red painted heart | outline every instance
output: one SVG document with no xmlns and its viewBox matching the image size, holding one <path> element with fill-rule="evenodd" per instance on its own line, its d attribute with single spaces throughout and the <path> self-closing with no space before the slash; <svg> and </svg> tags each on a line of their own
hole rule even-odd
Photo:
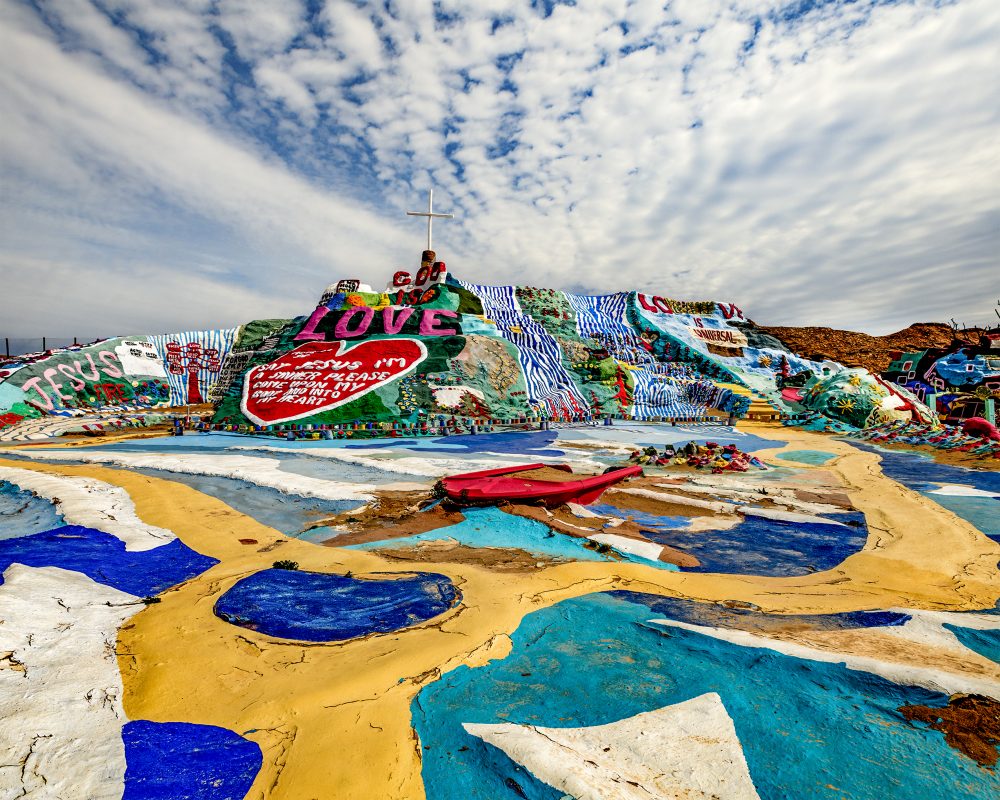
<svg viewBox="0 0 1000 800">
<path fill-rule="evenodd" d="M 349 347 L 344 341 L 306 343 L 284 354 L 270 363 L 255 367 L 246 373 L 241 408 L 246 417 L 257 424 L 266 425 L 306 418 L 341 406 L 408 373 L 427 357 L 426 346 L 416 339 L 397 338 L 365 341 Z"/>
</svg>

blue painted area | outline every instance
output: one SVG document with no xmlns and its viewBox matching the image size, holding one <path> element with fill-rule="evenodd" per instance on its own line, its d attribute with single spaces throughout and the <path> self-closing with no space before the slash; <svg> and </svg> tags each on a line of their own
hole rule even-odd
<svg viewBox="0 0 1000 800">
<path fill-rule="evenodd" d="M 176 722 L 161 723 L 144 720 L 126 722 L 122 731 L 126 762 L 124 800 L 242 800 L 249 790 L 262 764 L 262 753 L 259 745 L 227 729 L 215 726 Z"/>
<path fill-rule="evenodd" d="M 126 551 L 124 542 L 114 536 L 91 528 L 69 525 L 25 537 L 0 541 L 0 583 L 3 571 L 13 562 L 33 567 L 51 566 L 83 573 L 95 581 L 140 597 L 155 595 L 203 572 L 218 563 L 216 559 L 197 553 L 177 539 L 153 549 L 142 551 Z"/>
<path fill-rule="evenodd" d="M 1000 630 L 976 630 L 946 623 L 944 627 L 953 632 L 962 644 L 977 653 L 994 662 L 1000 664 Z"/>
<path fill-rule="evenodd" d="M 678 569 L 674 565 L 620 553 L 616 555 L 603 554 L 584 546 L 584 540 L 554 531 L 540 522 L 506 513 L 494 507 L 464 509 L 465 519 L 460 523 L 407 537 L 352 545 L 346 549 L 376 550 L 414 546 L 419 542 L 452 540 L 471 547 L 519 549 L 540 557 L 579 561 L 613 561 L 626 560 L 670 570 Z"/>
<path fill-rule="evenodd" d="M 693 568 L 685 567 L 683 571 L 736 573 L 769 576 L 798 576 L 832 568 L 863 547 L 868 537 L 863 515 L 859 512 L 838 513 L 837 520 L 843 525 L 816 523 L 788 522 L 749 516 L 729 530 L 705 530 L 693 532 L 682 529 L 648 524 L 639 518 L 649 516 L 629 511 L 640 523 L 646 536 L 653 541 L 679 549 L 696 557 L 701 565 Z"/>
<path fill-rule="evenodd" d="M 892 626 L 901 626 L 911 619 L 910 615 L 901 612 L 885 611 L 857 611 L 828 614 L 767 614 L 749 609 L 731 608 L 712 603 L 702 603 L 630 591 L 616 591 L 607 593 L 611 597 L 643 605 L 657 618 L 664 617 L 697 625 L 741 630 L 764 634 L 775 631 L 800 630 L 812 630 L 823 631 Z"/>
<path fill-rule="evenodd" d="M 446 576 L 434 573 L 413 573 L 394 577 L 363 579 L 333 574 L 275 569 L 267 569 L 240 580 L 220 597 L 215 606 L 215 614 L 228 622 L 275 637 L 311 641 L 340 641 L 370 634 L 394 631 L 428 620 L 456 606 L 461 600 L 460 592 Z"/>
<path fill-rule="evenodd" d="M 757 791 L 764 800 L 805 797 L 833 800 L 844 798 L 905 797 L 909 800 L 976 799 L 996 795 L 999 778 L 948 746 L 940 733 L 906 722 L 896 710 L 905 703 L 945 707 L 948 698 L 943 694 L 897 685 L 869 673 L 847 670 L 843 665 L 797 659 L 765 649 L 743 647 L 689 631 L 649 625 L 650 608 L 604 594 L 571 600 L 527 616 L 514 634 L 511 655 L 476 669 L 459 667 L 423 689 L 411 705 L 414 724 L 424 748 L 422 772 L 428 797 L 438 800 L 517 798 L 557 800 L 564 794 L 541 782 L 498 750 L 465 733 L 461 723 L 516 723 L 555 727 L 575 727 L 605 724 L 716 691 L 735 724 Z"/>
<path fill-rule="evenodd" d="M 592 503 L 587 506 L 588 510 L 600 515 L 610 517 L 616 517 L 620 519 L 629 517 L 645 531 L 664 533 L 678 531 L 688 527 L 691 521 L 691 517 L 666 515 L 660 516 L 635 509 L 625 509 L 603 503 Z"/>
<path fill-rule="evenodd" d="M 886 449 L 867 442 L 844 440 L 855 447 L 881 456 L 881 469 L 886 476 L 921 494 L 966 520 L 992 539 L 1000 542 L 1000 508 L 997 497 L 967 497 L 931 493 L 945 484 L 961 485 L 1000 495 L 1000 472 L 968 469 L 962 467 L 939 463 L 926 454 Z"/>
<path fill-rule="evenodd" d="M 926 454 L 881 448 L 868 442 L 844 439 L 848 444 L 863 450 L 876 453 L 881 457 L 881 467 L 884 474 L 908 487 L 922 492 L 942 484 L 956 484 L 969 486 L 985 491 L 1000 493 L 1000 472 L 994 471 L 974 470 L 938 462 Z"/>
<path fill-rule="evenodd" d="M 795 450 L 791 451 L 785 451 L 779 454 L 781 459 L 817 466 L 825 464 L 834 458 L 835 454 L 827 451 L 809 450 Z"/>
<path fill-rule="evenodd" d="M 348 445 L 348 449 L 355 449 L 403 447 L 434 452 L 438 451 L 458 454 L 489 453 L 500 453 L 514 455 L 558 457 L 564 455 L 564 451 L 550 447 L 556 440 L 559 434 L 557 430 L 544 431 L 488 433 L 484 434 L 438 437 L 413 441 L 396 439 L 371 443 L 355 443 Z"/>
<path fill-rule="evenodd" d="M 30 535 L 63 526 L 65 522 L 61 514 L 57 512 L 53 503 L 6 481 L 0 481 L 0 540 L 11 539 Z"/>
</svg>

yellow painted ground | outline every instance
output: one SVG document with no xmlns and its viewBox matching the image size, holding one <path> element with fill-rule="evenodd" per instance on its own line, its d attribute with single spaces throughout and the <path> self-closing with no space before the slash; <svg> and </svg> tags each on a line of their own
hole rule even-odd
<svg viewBox="0 0 1000 800">
<path fill-rule="evenodd" d="M 819 469 L 840 478 L 856 508 L 866 513 L 870 534 L 867 546 L 832 570 L 801 577 L 781 578 L 670 572 L 636 564 L 588 562 L 557 565 L 531 574 L 494 574 L 471 565 L 423 562 L 418 567 L 450 576 L 463 592 L 462 605 L 438 619 L 404 631 L 336 644 L 294 644 L 229 625 L 212 614 L 214 601 L 240 578 L 282 559 L 296 560 L 304 570 L 362 573 L 406 571 L 372 553 L 317 546 L 289 538 L 182 484 L 106 468 L 59 466 L 6 461 L 1 464 L 66 475 L 87 475 L 127 489 L 139 516 L 148 523 L 169 528 L 189 547 L 220 560 L 216 567 L 165 594 L 121 629 L 118 652 L 125 688 L 125 711 L 130 718 L 219 725 L 259 742 L 264 752 L 264 764 L 248 798 L 423 798 L 419 746 L 410 724 L 409 704 L 422 686 L 461 664 L 477 665 L 509 653 L 511 635 L 525 615 L 567 598 L 620 588 L 700 600 L 750 602 L 771 613 L 825 613 L 904 606 L 956 610 L 992 607 L 1000 594 L 999 546 L 952 513 L 881 475 L 877 456 L 817 434 L 780 429 L 789 449 L 823 449 L 840 456 Z M 257 539 L 256 545 L 241 545 L 240 538 Z"/>
</svg>

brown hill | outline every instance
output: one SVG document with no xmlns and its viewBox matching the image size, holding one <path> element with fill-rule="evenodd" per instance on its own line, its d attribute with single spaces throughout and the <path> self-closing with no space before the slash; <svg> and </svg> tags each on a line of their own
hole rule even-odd
<svg viewBox="0 0 1000 800">
<path fill-rule="evenodd" d="M 895 351 L 913 351 L 936 347 L 947 347 L 952 343 L 954 331 L 949 325 L 941 323 L 916 323 L 903 330 L 883 336 L 873 336 L 865 333 L 840 330 L 824 327 L 771 327 L 761 326 L 761 330 L 779 339 L 790 350 L 804 357 L 816 360 L 830 359 L 850 367 L 863 367 L 876 374 L 885 371 L 891 362 L 890 352 Z"/>
</svg>

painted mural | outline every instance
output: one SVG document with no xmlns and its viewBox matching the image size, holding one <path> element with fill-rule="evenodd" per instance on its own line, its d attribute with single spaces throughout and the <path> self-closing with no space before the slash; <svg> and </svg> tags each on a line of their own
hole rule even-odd
<svg viewBox="0 0 1000 800">
<path fill-rule="evenodd" d="M 957 336 L 950 348 L 934 348 L 913 352 L 898 352 L 887 370 L 882 376 L 888 383 L 905 388 L 921 400 L 930 404 L 945 417 L 956 422 L 973 417 L 985 417 L 987 401 L 1000 402 L 1000 328 L 981 332 L 976 342 Z"/>
<path fill-rule="evenodd" d="M 0 796 L 162 799 L 479 798 L 486 800 L 670 800 L 674 798 L 981 798 L 1000 794 L 1000 531 L 995 523 L 997 445 L 948 428 L 900 381 L 801 358 L 761 331 L 736 305 L 631 292 L 593 296 L 525 286 L 488 286 L 461 281 L 427 250 L 417 271 L 399 270 L 383 292 L 350 278 L 330 284 L 307 315 L 252 321 L 238 328 L 122 338 L 7 360 L 0 371 L 0 717 Z M 443 476 L 529 465 L 528 481 L 566 481 L 629 474 L 588 502 L 543 506 L 516 496 L 473 507 L 448 494 Z M 206 417 L 193 432 L 77 442 L 18 442 L 24 432 L 63 421 L 119 419 L 189 405 Z M 936 358 L 936 375 L 979 375 L 980 353 Z M 934 442 L 951 462 L 884 448 L 913 439 Z"/>
<path fill-rule="evenodd" d="M 104 340 L 93 345 L 68 348 L 58 351 L 13 359 L 0 366 L 0 427 L 45 415 L 66 415 L 95 408 L 115 407 L 146 408 L 170 405 L 170 390 L 167 383 L 165 367 L 147 336 Z"/>
</svg>

